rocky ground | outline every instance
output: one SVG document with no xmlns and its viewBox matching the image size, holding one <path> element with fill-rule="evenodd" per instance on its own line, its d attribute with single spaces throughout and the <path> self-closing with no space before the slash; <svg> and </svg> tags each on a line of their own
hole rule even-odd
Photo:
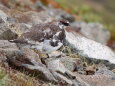
<svg viewBox="0 0 115 86">
<path fill-rule="evenodd" d="M 101 24 L 95 23 L 86 23 L 82 21 L 76 21 L 73 15 L 67 13 L 61 9 L 57 9 L 50 6 L 44 6 L 39 0 L 35 3 L 29 0 L 26 2 L 20 0 L 12 1 L 7 2 L 7 0 L 1 0 L 0 9 L 0 65 L 0 86 L 115 86 L 115 55 L 114 50 L 111 49 L 106 45 L 110 37 L 110 33 Z M 63 29 L 55 25 L 61 21 L 67 27 Z M 70 25 L 68 27 L 68 23 L 63 22 L 62 19 L 69 21 Z"/>
</svg>

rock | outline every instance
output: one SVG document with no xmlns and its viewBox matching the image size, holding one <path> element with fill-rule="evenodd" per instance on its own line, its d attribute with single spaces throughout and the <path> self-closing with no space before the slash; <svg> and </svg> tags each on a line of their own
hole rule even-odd
<svg viewBox="0 0 115 86">
<path fill-rule="evenodd" d="M 17 34 L 11 31 L 10 28 L 9 24 L 7 23 L 3 23 L 1 24 L 0 25 L 0 39 L 3 40 L 3 39 L 6 40 L 11 40 L 17 38 Z"/>
<path fill-rule="evenodd" d="M 91 23 L 79 22 L 75 22 L 71 24 L 73 25 L 71 26 L 74 26 L 82 29 L 80 29 L 80 33 L 81 33 L 86 37 L 95 41 L 99 42 L 103 44 L 107 44 L 107 43 L 110 38 L 110 32 L 106 29 L 103 27 L 104 26 L 98 23 Z"/>
<path fill-rule="evenodd" d="M 18 49 L 15 43 L 11 43 L 6 40 L 0 40 L 0 63 L 2 63 L 6 61 L 6 56 L 7 56 L 14 54 L 17 50 L 18 52 Z"/>
<path fill-rule="evenodd" d="M 69 21 L 70 22 L 74 22 L 75 20 L 75 18 L 71 15 L 60 9 L 50 8 L 46 10 L 50 16 L 56 19 L 64 19 Z"/>
<path fill-rule="evenodd" d="M 37 78 L 40 78 L 45 81 L 51 81 L 49 82 L 53 81 L 57 82 L 56 81 L 52 74 L 49 70 L 50 69 L 47 69 L 45 65 L 41 63 L 41 61 L 38 54 L 36 54 L 33 50 L 29 49 L 25 48 L 27 49 L 23 49 L 15 52 L 16 53 L 8 56 L 7 57 L 7 62 L 9 63 L 9 67 L 10 66 L 13 68 L 21 70 L 22 68 L 26 70 L 24 71 L 26 71 L 33 75 L 34 74 L 40 76 Z"/>
<path fill-rule="evenodd" d="M 1 10 L 0 11 L 0 23 L 5 22 L 7 22 L 8 15 Z"/>
<path fill-rule="evenodd" d="M 8 42 L 7 40 L 0 40 L 0 50 L 7 51 L 18 50 L 18 49 L 15 43 Z"/>
<path fill-rule="evenodd" d="M 59 82 L 63 85 L 65 85 L 68 86 L 66 85 L 72 86 L 73 83 L 71 83 L 73 82 L 61 74 L 56 72 L 53 72 L 53 74 L 56 78 L 58 81 Z"/>
<path fill-rule="evenodd" d="M 9 40 L 17 38 L 17 34 L 13 32 L 12 32 L 10 28 L 11 28 L 9 24 L 11 24 L 8 22 L 15 22 L 11 19 L 13 18 L 11 18 L 5 13 L 1 10 L 0 11 L 0 39 L 4 40 L 2 39 L 7 40 Z"/>
<path fill-rule="evenodd" d="M 2 4 L 0 4 L 0 10 L 1 10 L 7 14 L 10 12 L 10 9 L 5 6 Z"/>
<path fill-rule="evenodd" d="M 46 64 L 50 70 L 54 71 L 58 71 L 62 73 L 65 73 L 66 69 L 62 63 L 61 63 L 60 59 L 49 58 L 46 62 Z"/>
<path fill-rule="evenodd" d="M 20 51 L 23 52 L 24 56 L 25 57 L 29 59 L 34 60 L 37 62 L 41 63 L 41 60 L 38 54 L 34 52 L 35 51 L 28 48 L 24 48 Z"/>
<path fill-rule="evenodd" d="M 31 25 L 31 26 L 42 23 L 47 23 L 52 21 L 53 20 L 48 14 L 46 11 L 38 12 L 40 13 L 33 11 L 27 11 L 29 12 L 19 13 L 15 14 L 13 17 L 17 19 L 19 22 L 19 23 L 23 23 Z"/>
<path fill-rule="evenodd" d="M 102 67 L 98 68 L 98 69 L 95 73 L 95 75 L 105 75 L 114 76 L 115 78 L 115 74 L 111 71 L 109 70 L 105 67 L 101 68 Z"/>
<path fill-rule="evenodd" d="M 23 33 L 25 33 L 30 30 L 31 26 L 31 25 L 23 23 L 10 23 L 9 25 L 10 29 L 12 32 L 17 34 L 19 38 Z"/>
<path fill-rule="evenodd" d="M 67 45 L 74 49 L 75 52 L 78 53 L 79 53 L 79 55 L 86 58 L 93 59 L 103 60 L 105 61 L 106 59 L 106 63 L 108 61 L 109 66 L 115 67 L 111 65 L 114 64 L 115 64 L 115 55 L 113 51 L 108 47 L 104 45 L 101 44 L 89 39 L 82 36 L 81 36 L 74 31 L 74 29 L 72 32 L 72 28 L 70 31 L 69 29 L 71 28 L 67 28 L 65 34 L 66 32 L 66 41 Z"/>
<path fill-rule="evenodd" d="M 81 60 L 78 58 L 73 58 L 69 57 L 65 56 L 67 57 L 61 57 L 60 60 L 64 65 L 65 67 L 66 68 L 71 71 L 77 71 L 83 68 L 83 66 Z"/>
<path fill-rule="evenodd" d="M 87 83 L 91 86 L 115 86 L 115 81 L 114 77 L 106 75 L 102 75 L 104 74 L 100 75 L 76 75 L 78 76 Z"/>
<path fill-rule="evenodd" d="M 52 73 L 58 81 L 64 83 L 62 84 L 67 84 L 71 86 L 81 86 L 79 85 L 84 86 L 90 86 L 88 84 L 78 77 L 73 74 L 72 72 L 65 68 L 65 67 L 62 62 L 61 62 L 59 58 L 58 59 L 50 58 L 46 61 L 46 64 L 48 68 L 49 69 L 53 72 Z"/>
</svg>

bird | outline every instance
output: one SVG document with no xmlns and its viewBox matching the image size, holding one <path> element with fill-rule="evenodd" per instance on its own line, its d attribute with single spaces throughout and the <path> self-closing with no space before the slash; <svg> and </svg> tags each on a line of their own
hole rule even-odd
<svg viewBox="0 0 115 86">
<path fill-rule="evenodd" d="M 50 53 L 51 52 L 59 49 L 63 44 L 63 42 L 66 36 L 65 35 L 65 30 L 64 30 L 66 27 L 70 25 L 68 21 L 63 19 L 59 19 L 61 20 L 55 20 L 51 22 L 42 24 L 37 24 L 33 26 L 32 27 L 29 31 L 24 33 L 19 37 L 18 38 L 13 40 L 8 40 L 11 42 L 18 44 L 19 48 L 21 46 L 23 48 L 33 48 L 41 51 L 46 53 Z"/>
</svg>

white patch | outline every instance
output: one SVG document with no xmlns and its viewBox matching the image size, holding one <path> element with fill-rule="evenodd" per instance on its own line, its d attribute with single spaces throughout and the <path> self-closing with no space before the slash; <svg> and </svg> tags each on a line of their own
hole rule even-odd
<svg viewBox="0 0 115 86">
<path fill-rule="evenodd" d="M 56 42 L 58 40 L 53 39 L 52 42 Z"/>
<path fill-rule="evenodd" d="M 59 34 L 62 32 L 60 31 L 56 33 L 53 37 L 53 39 L 57 39 L 59 42 L 60 40 L 59 41 L 57 37 L 59 37 Z"/>
<path fill-rule="evenodd" d="M 58 32 L 54 35 L 59 36 L 59 34 L 63 31 L 60 31 Z"/>
<path fill-rule="evenodd" d="M 64 29 L 66 27 L 63 25 L 59 25 L 60 30 L 61 29 Z"/>
</svg>

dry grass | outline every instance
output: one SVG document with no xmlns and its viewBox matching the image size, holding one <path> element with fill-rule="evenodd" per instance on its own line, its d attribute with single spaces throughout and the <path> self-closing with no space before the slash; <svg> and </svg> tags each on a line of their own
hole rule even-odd
<svg viewBox="0 0 115 86">
<path fill-rule="evenodd" d="M 22 72 L 11 69 L 7 69 L 3 67 L 0 67 L 0 86 L 51 86 L 49 84 L 39 80 L 38 78 L 30 76 L 29 73 L 27 76 L 27 73 L 23 72 L 22 74 Z"/>
<path fill-rule="evenodd" d="M 73 58 L 79 58 L 79 55 L 78 54 L 73 51 L 75 50 L 71 50 L 73 49 L 68 46 L 64 46 L 59 50 L 64 53 L 68 56 L 72 57 Z"/>
</svg>

